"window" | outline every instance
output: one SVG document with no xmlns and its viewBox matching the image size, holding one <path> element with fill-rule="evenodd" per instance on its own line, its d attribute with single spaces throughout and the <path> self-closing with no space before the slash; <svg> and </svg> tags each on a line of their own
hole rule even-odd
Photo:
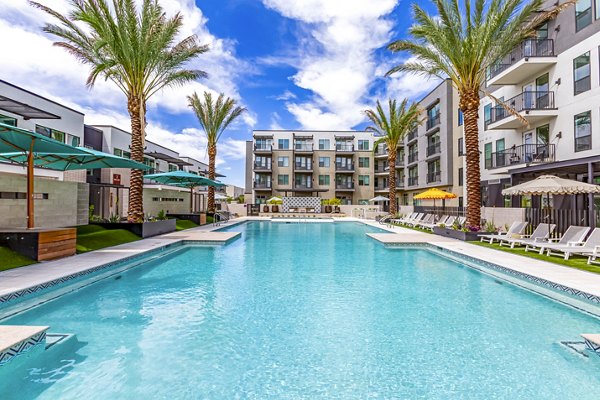
<svg viewBox="0 0 600 400">
<path fill-rule="evenodd" d="M 491 103 L 484 105 L 484 123 L 487 124 L 491 123 L 491 115 L 492 105 Z"/>
<path fill-rule="evenodd" d="M 319 150 L 329 150 L 330 148 L 330 140 L 328 139 L 319 139 Z"/>
<path fill-rule="evenodd" d="M 584 28 L 592 23 L 592 9 L 591 0 L 578 0 L 575 6 L 576 32 Z"/>
<path fill-rule="evenodd" d="M 367 140 L 358 140 L 358 150 L 369 150 L 369 141 Z"/>
<path fill-rule="evenodd" d="M 440 165 L 440 161 L 441 160 L 437 159 L 427 164 L 428 172 L 427 179 L 427 183 L 440 182 L 441 180 Z"/>
<path fill-rule="evenodd" d="M 64 132 L 60 131 L 54 129 L 39 125 L 36 125 L 35 128 L 36 133 L 38 133 L 64 143 L 65 143 L 65 139 L 66 135 Z"/>
<path fill-rule="evenodd" d="M 330 175 L 319 175 L 319 185 L 323 186 L 326 185 L 330 185 Z"/>
<path fill-rule="evenodd" d="M 573 64 L 574 88 L 574 94 L 577 95 L 591 89 L 590 68 L 590 52 L 588 52 L 574 59 Z"/>
<path fill-rule="evenodd" d="M 256 138 L 255 141 L 255 149 L 258 150 L 271 150 L 272 144 L 272 139 L 260 138 Z"/>
<path fill-rule="evenodd" d="M 481 186 L 481 206 L 486 206 L 488 203 L 489 199 L 488 186 Z"/>
<path fill-rule="evenodd" d="M 496 140 L 496 152 L 501 152 L 505 150 L 505 139 L 504 138 Z"/>
<path fill-rule="evenodd" d="M 484 146 L 484 152 L 485 158 L 484 156 L 485 162 L 485 167 L 486 169 L 490 169 L 492 165 L 492 143 L 490 142 L 491 143 L 486 143 Z"/>
<path fill-rule="evenodd" d="M 464 146 L 464 138 L 462 137 L 458 139 L 458 156 L 463 156 L 465 155 Z"/>
<path fill-rule="evenodd" d="M 574 117 L 575 131 L 575 151 L 577 152 L 591 149 L 591 111 L 587 111 L 579 114 Z"/>
<path fill-rule="evenodd" d="M 427 110 L 427 117 L 426 128 L 427 130 L 432 129 L 432 128 L 440 123 L 440 104 L 438 103 L 428 109 Z"/>
<path fill-rule="evenodd" d="M 278 177 L 278 185 L 288 185 L 289 183 L 289 175 L 285 174 L 279 174 Z"/>
<path fill-rule="evenodd" d="M 463 169 L 462 167 L 458 169 L 458 186 L 463 186 L 464 184 L 464 167 Z"/>
<path fill-rule="evenodd" d="M 113 154 L 119 157 L 123 157 L 123 151 L 121 149 L 115 148 L 113 150 Z"/>
<path fill-rule="evenodd" d="M 464 206 L 464 199 L 461 195 L 458 199 L 459 208 L 463 208 Z"/>
<path fill-rule="evenodd" d="M 278 139 L 278 149 L 282 150 L 286 150 L 289 149 L 289 139 Z"/>
<path fill-rule="evenodd" d="M 278 159 L 278 167 L 288 167 L 289 165 L 289 157 L 287 156 L 279 156 Z"/>
<path fill-rule="evenodd" d="M 359 167 L 362 168 L 369 168 L 369 158 L 367 157 L 359 157 Z"/>
<path fill-rule="evenodd" d="M 458 126 L 462 126 L 464 123 L 464 116 L 462 110 L 458 109 Z"/>
<path fill-rule="evenodd" d="M 542 126 L 536 128 L 536 144 L 539 146 L 545 146 L 549 144 L 549 124 Z"/>
<path fill-rule="evenodd" d="M 77 147 L 80 146 L 80 137 L 68 134 L 67 133 L 66 138 L 67 138 L 66 143 L 72 146 L 73 146 Z"/>
<path fill-rule="evenodd" d="M 178 169 L 179 169 L 177 165 L 172 164 L 168 164 L 169 170 L 169 172 L 178 171 Z"/>
<path fill-rule="evenodd" d="M 330 167 L 330 157 L 319 157 L 319 167 Z"/>
<path fill-rule="evenodd" d="M 368 175 L 359 175 L 358 178 L 358 182 L 359 186 L 369 186 L 370 184 L 370 176 Z"/>
<path fill-rule="evenodd" d="M 5 116 L 0 114 L 0 123 L 16 127 L 17 125 L 17 120 L 14 118 Z"/>
</svg>

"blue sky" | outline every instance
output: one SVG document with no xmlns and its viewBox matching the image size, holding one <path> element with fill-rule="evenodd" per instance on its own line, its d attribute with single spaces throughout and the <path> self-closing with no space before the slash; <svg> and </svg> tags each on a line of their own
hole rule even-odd
<svg viewBox="0 0 600 400">
<path fill-rule="evenodd" d="M 183 35 L 196 34 L 201 42 L 209 44 L 212 50 L 194 61 L 194 66 L 209 72 L 209 78 L 189 85 L 160 93 L 150 101 L 148 139 L 179 151 L 181 155 L 204 160 L 206 156 L 206 142 L 195 117 L 186 105 L 186 95 L 209 90 L 236 98 L 249 111 L 226 132 L 219 145 L 218 170 L 227 175 L 226 182 L 244 186 L 245 141 L 251 138 L 252 129 L 359 129 L 367 126 L 361 111 L 372 106 L 379 99 L 407 97 L 417 99 L 436 85 L 436 81 L 413 76 L 383 77 L 384 73 L 406 56 L 392 54 L 383 47 L 392 40 L 404 36 L 411 23 L 410 2 L 393 0 L 160 0 L 167 13 L 181 12 L 184 18 Z M 86 113 L 86 123 L 109 123 L 127 130 L 129 124 L 123 95 L 109 82 L 101 82 L 90 91 L 84 87 L 88 69 L 62 50 L 51 46 L 52 38 L 41 32 L 40 26 L 47 17 L 29 6 L 25 0 L 12 0 L 4 4 L 0 19 L 0 37 L 12 37 L 12 41 L 3 43 L 3 54 L 14 56 L 0 58 L 0 78 L 52 98 Z M 62 12 L 68 11 L 68 0 L 38 0 Z"/>
</svg>

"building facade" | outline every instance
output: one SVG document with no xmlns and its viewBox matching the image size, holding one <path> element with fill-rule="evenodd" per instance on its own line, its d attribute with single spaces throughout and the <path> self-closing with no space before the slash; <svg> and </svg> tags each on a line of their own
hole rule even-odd
<svg viewBox="0 0 600 400">
<path fill-rule="evenodd" d="M 589 0 L 581 0 L 573 7 L 568 8 L 555 19 L 538 27 L 536 37 L 525 41 L 488 71 L 487 81 L 488 89 L 494 96 L 506 103 L 527 121 L 527 125 L 501 106 L 488 99 L 483 99 L 480 114 L 480 141 L 482 180 L 482 204 L 488 206 L 541 207 L 543 199 L 527 197 L 504 198 L 500 193 L 503 188 L 526 181 L 543 174 L 554 174 L 573 179 L 597 183 L 600 169 L 600 75 L 600 3 Z M 589 207 L 589 199 L 583 195 L 570 198 L 556 198 L 554 206 L 565 208 L 573 207 L 584 208 Z"/>
</svg>

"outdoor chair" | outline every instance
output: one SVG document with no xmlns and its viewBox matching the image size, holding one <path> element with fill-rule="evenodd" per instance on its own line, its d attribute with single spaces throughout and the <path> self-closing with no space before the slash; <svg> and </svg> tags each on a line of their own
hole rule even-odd
<svg viewBox="0 0 600 400">
<path fill-rule="evenodd" d="M 424 214 L 422 213 L 416 213 L 416 215 L 414 217 L 406 218 L 401 219 L 400 223 L 404 224 L 408 224 L 412 222 L 418 221 L 423 218 Z"/>
<path fill-rule="evenodd" d="M 540 223 L 536 228 L 531 235 L 522 235 L 521 238 L 507 238 L 501 239 L 499 245 L 501 246 L 505 245 L 509 245 L 512 249 L 516 244 L 521 245 L 533 244 L 547 241 L 547 240 L 554 229 L 555 229 L 556 225 L 554 224 Z"/>
<path fill-rule="evenodd" d="M 575 244 L 581 244 L 589 232 L 591 228 L 582 226 L 569 226 L 566 232 L 562 235 L 560 239 L 550 239 L 544 243 L 528 244 L 526 247 L 526 253 L 530 249 L 539 249 L 539 254 L 543 254 L 548 247 L 552 245 L 562 246 L 566 245 Z"/>
<path fill-rule="evenodd" d="M 450 216 L 443 215 L 437 222 L 425 223 L 420 223 L 416 225 L 424 229 L 433 230 L 434 227 L 439 225 L 440 224 L 445 224 L 449 217 Z"/>
<path fill-rule="evenodd" d="M 560 245 L 557 244 L 545 246 L 547 256 L 555 255 L 563 256 L 566 261 L 573 254 L 577 254 L 585 256 L 588 256 L 588 265 L 595 261 L 596 257 L 600 255 L 600 228 L 595 228 L 585 241 L 577 243 L 574 242 Z"/>
<path fill-rule="evenodd" d="M 407 223 L 407 225 L 414 227 L 415 227 L 420 224 L 425 223 L 431 223 L 434 221 L 435 215 L 433 214 L 426 214 L 422 219 L 413 221 Z"/>
<path fill-rule="evenodd" d="M 480 242 L 489 242 L 491 245 L 495 240 L 499 241 L 506 238 L 512 238 L 516 235 L 522 235 L 528 225 L 528 222 L 515 221 L 509 228 L 506 233 L 488 234 L 480 236 Z"/>
<path fill-rule="evenodd" d="M 406 222 L 404 221 L 409 221 L 414 218 L 419 214 L 417 213 L 412 213 L 402 218 L 392 219 L 391 222 L 401 224 Z"/>
</svg>

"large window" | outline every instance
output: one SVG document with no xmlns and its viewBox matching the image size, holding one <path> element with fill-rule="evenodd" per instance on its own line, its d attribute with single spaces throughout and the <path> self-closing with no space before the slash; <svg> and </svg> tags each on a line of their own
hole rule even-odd
<svg viewBox="0 0 600 400">
<path fill-rule="evenodd" d="M 486 169 L 490 169 L 492 165 L 492 143 L 490 142 L 491 143 L 486 143 L 484 146 L 484 153 L 485 167 Z"/>
<path fill-rule="evenodd" d="M 362 168 L 369 168 L 369 158 L 367 157 L 359 157 L 359 167 Z"/>
<path fill-rule="evenodd" d="M 492 105 L 491 103 L 484 105 L 484 122 L 485 124 L 489 124 L 491 121 L 491 115 Z"/>
<path fill-rule="evenodd" d="M 330 185 L 330 175 L 319 175 L 318 181 L 319 179 L 319 185 L 323 186 L 326 185 Z"/>
<path fill-rule="evenodd" d="M 464 138 L 462 137 L 458 139 L 458 156 L 463 156 L 465 155 L 464 146 Z"/>
<path fill-rule="evenodd" d="M 319 167 L 330 167 L 330 157 L 319 157 Z"/>
<path fill-rule="evenodd" d="M 328 139 L 319 139 L 319 150 L 329 150 L 330 148 L 330 140 Z"/>
<path fill-rule="evenodd" d="M 592 7 L 591 0 L 578 0 L 575 6 L 576 32 L 591 24 L 592 22 Z"/>
<path fill-rule="evenodd" d="M 287 156 L 279 156 L 278 159 L 278 167 L 288 167 L 289 165 L 289 157 Z"/>
<path fill-rule="evenodd" d="M 289 185 L 289 175 L 285 174 L 282 174 L 278 175 L 278 185 Z"/>
<path fill-rule="evenodd" d="M 0 114 L 0 123 L 16 127 L 17 125 L 17 120 L 14 118 L 5 116 Z"/>
<path fill-rule="evenodd" d="M 591 149 L 591 110 L 586 112 L 575 115 L 574 120 L 575 130 L 574 134 L 575 138 L 575 151 L 577 152 Z"/>
<path fill-rule="evenodd" d="M 358 182 L 359 186 L 369 186 L 370 184 L 370 176 L 368 175 L 359 175 L 358 178 Z"/>
<path fill-rule="evenodd" d="M 281 150 L 285 150 L 289 149 L 289 139 L 278 139 L 278 149 Z"/>
<path fill-rule="evenodd" d="M 463 113 L 461 109 L 458 109 L 458 126 L 462 126 L 464 123 L 464 117 Z"/>
<path fill-rule="evenodd" d="M 590 52 L 588 52 L 574 59 L 573 64 L 574 88 L 574 94 L 577 95 L 591 89 L 590 70 Z"/>
<path fill-rule="evenodd" d="M 367 140 L 358 140 L 358 150 L 369 150 L 369 141 Z"/>
<path fill-rule="evenodd" d="M 40 125 L 36 125 L 34 130 L 38 133 L 64 143 L 66 138 L 66 133 L 50 128 Z"/>
</svg>

